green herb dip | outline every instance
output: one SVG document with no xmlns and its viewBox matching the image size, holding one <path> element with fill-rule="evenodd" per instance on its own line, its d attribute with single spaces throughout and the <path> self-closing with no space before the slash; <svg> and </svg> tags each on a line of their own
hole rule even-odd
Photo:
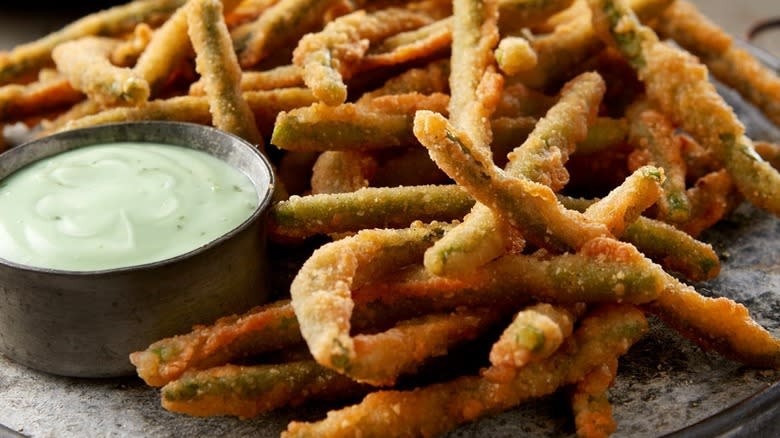
<svg viewBox="0 0 780 438">
<path fill-rule="evenodd" d="M 138 265 L 162 260 L 186 253 L 210 242 L 238 226 L 252 214 L 260 200 L 249 177 L 225 162 L 206 153 L 184 147 L 151 143 L 112 143 L 78 148 L 38 161 L 19 170 L 0 182 L 0 257 L 15 263 L 35 267 L 74 271 L 100 270 Z"/>
</svg>

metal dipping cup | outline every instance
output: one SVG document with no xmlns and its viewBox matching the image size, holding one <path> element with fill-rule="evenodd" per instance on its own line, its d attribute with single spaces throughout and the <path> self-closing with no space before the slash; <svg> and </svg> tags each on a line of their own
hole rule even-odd
<svg viewBox="0 0 780 438">
<path fill-rule="evenodd" d="M 82 377 L 110 377 L 133 374 L 134 368 L 128 358 L 129 353 L 144 349 L 153 342 L 162 338 L 190 331 L 193 325 L 212 322 L 222 316 L 245 311 L 252 306 L 266 302 L 269 297 L 265 228 L 266 214 L 274 187 L 274 178 L 271 166 L 255 147 L 235 136 L 210 127 L 186 123 L 166 122 L 139 122 L 106 125 L 60 133 L 29 142 L 0 155 L 0 180 L 28 164 L 58 153 L 88 145 L 126 141 L 163 143 L 188 147 L 206 152 L 226 162 L 244 173 L 251 179 L 259 198 L 259 205 L 243 223 L 215 240 L 192 251 L 162 261 L 121 268 L 93 271 L 67 271 L 25 266 L 0 259 L 0 353 L 31 368 L 59 375 Z"/>
</svg>

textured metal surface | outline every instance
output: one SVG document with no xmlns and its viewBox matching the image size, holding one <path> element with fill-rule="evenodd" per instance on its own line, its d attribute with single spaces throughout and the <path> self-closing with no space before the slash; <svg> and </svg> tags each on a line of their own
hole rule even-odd
<svg viewBox="0 0 780 438">
<path fill-rule="evenodd" d="M 133 369 L 127 359 L 127 355 L 159 338 L 186 331 L 194 324 L 239 311 L 266 300 L 268 293 L 265 271 L 264 214 L 270 200 L 272 177 L 270 166 L 254 148 L 237 138 L 211 128 L 188 124 L 153 123 L 107 125 L 55 135 L 13 149 L 0 157 L 0 179 L 27 164 L 63 151 L 86 145 L 119 141 L 147 141 L 180 145 L 202 150 L 222 159 L 248 175 L 260 194 L 261 202 L 253 214 L 241 225 L 218 239 L 186 254 L 162 261 L 133 267 L 87 272 L 70 272 L 20 266 L 0 259 L 0 351 L 17 361 L 40 370 L 69 376 L 102 377 L 133 374 Z"/>
</svg>

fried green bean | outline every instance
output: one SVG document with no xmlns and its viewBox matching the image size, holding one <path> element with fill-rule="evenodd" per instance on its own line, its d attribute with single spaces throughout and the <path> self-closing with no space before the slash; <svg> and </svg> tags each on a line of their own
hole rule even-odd
<svg viewBox="0 0 780 438">
<path fill-rule="evenodd" d="M 139 23 L 134 29 L 132 35 L 127 39 L 122 41 L 111 54 L 110 57 L 112 64 L 123 67 L 127 67 L 135 65 L 138 59 L 150 42 L 155 31 L 147 23 Z"/>
<path fill-rule="evenodd" d="M 662 287 L 666 275 L 661 267 L 653 264 L 633 246 L 610 238 L 595 238 L 589 242 L 576 254 L 569 253 L 551 257 L 548 253 L 529 255 L 505 255 L 462 276 L 442 277 L 431 274 L 423 267 L 414 267 L 381 282 L 370 284 L 355 291 L 355 300 L 379 313 L 386 308 L 407 305 L 439 311 L 464 306 L 505 305 L 513 309 L 534 299 L 544 302 L 571 305 L 581 302 L 613 302 L 618 301 L 636 303 L 648 302 L 656 297 Z"/>
<path fill-rule="evenodd" d="M 709 81 L 706 67 L 699 63 L 693 55 L 661 42 L 651 29 L 643 25 L 623 0 L 589 0 L 593 15 L 593 24 L 601 38 L 620 51 L 626 59 L 637 71 L 646 88 L 647 95 L 673 122 L 691 134 L 704 145 L 713 151 L 716 157 L 727 170 L 741 194 L 754 204 L 776 215 L 780 215 L 780 173 L 765 161 L 755 152 L 752 142 L 744 133 L 744 128 L 732 110 L 723 100 Z"/>
<path fill-rule="evenodd" d="M 133 69 L 140 77 L 148 82 L 153 96 L 157 95 L 177 66 L 191 54 L 192 49 L 187 30 L 187 13 L 188 7 L 180 7 L 154 34 L 146 48 L 140 56 Z"/>
<path fill-rule="evenodd" d="M 612 414 L 612 407 L 609 401 L 607 391 L 617 376 L 618 364 L 617 357 L 609 360 L 597 367 L 586 375 L 575 386 L 571 399 L 572 410 L 575 417 L 576 435 L 581 438 L 605 438 L 609 436 L 616 430 L 617 426 Z"/>
<path fill-rule="evenodd" d="M 754 104 L 771 120 L 780 127 L 780 79 L 774 71 L 766 67 L 749 52 L 737 46 L 728 34 L 705 16 L 690 1 L 680 0 L 675 2 L 652 24 L 663 37 L 670 38 L 695 55 L 706 65 L 711 73 L 722 82 L 736 89 L 741 95 Z"/>
<path fill-rule="evenodd" d="M 369 387 L 356 382 L 349 378 L 319 365 L 311 360 L 269 365 L 239 366 L 227 365 L 190 373 L 165 385 L 161 390 L 162 406 L 169 411 L 197 416 L 228 415 L 249 418 L 286 406 L 296 406 L 311 400 L 337 400 L 366 393 Z"/>
<path fill-rule="evenodd" d="M 81 92 L 73 88 L 67 78 L 58 76 L 53 78 L 47 78 L 25 85 L 11 84 L 0 87 L 0 122 L 15 122 L 32 115 L 41 114 L 51 110 L 74 104 L 82 100 L 84 96 Z"/>
<path fill-rule="evenodd" d="M 480 1 L 474 0 L 454 0 L 453 7 L 452 42 L 450 66 L 451 72 L 449 81 L 450 89 L 449 115 L 452 125 L 463 131 L 475 147 L 486 150 L 493 139 L 489 121 L 496 104 L 501 85 L 495 83 L 501 79 L 495 71 L 493 50 L 499 39 L 497 24 L 498 15 L 497 0 Z"/>
<path fill-rule="evenodd" d="M 461 424 L 475 420 L 479 416 L 500 412 L 532 398 L 550 394 L 563 385 L 581 381 L 592 369 L 625 353 L 647 330 L 647 323 L 642 313 L 631 306 L 602 307 L 584 319 L 581 326 L 558 353 L 543 361 L 530 364 L 504 380 L 493 380 L 485 376 L 464 376 L 449 382 L 432 385 L 412 391 L 381 391 L 370 394 L 359 404 L 337 411 L 331 411 L 326 419 L 316 423 L 291 422 L 282 436 L 286 438 L 316 436 L 325 438 L 360 435 L 365 436 L 432 436 L 444 433 Z"/>
<path fill-rule="evenodd" d="M 509 161 L 505 170 L 509 175 L 521 176 L 549 187 L 556 192 L 560 191 L 568 181 L 568 173 L 564 167 L 568 157 L 575 149 L 577 143 L 585 139 L 590 126 L 595 119 L 605 90 L 605 85 L 598 73 L 584 73 L 571 81 L 562 89 L 560 99 L 539 122 L 529 138 L 509 154 Z"/>
<path fill-rule="evenodd" d="M 417 29 L 396 34 L 385 39 L 367 53 L 359 68 L 361 70 L 368 70 L 385 66 L 395 65 L 429 56 L 448 48 L 452 41 L 451 26 L 452 18 L 446 18 L 421 27 Z"/>
<path fill-rule="evenodd" d="M 401 33 L 387 38 L 379 46 L 366 56 L 365 62 L 361 66 L 362 70 L 404 62 L 430 55 L 450 46 L 452 42 L 452 30 L 453 18 L 447 17 L 416 30 Z M 558 0 L 526 1 L 504 0 L 498 2 L 500 27 L 507 28 L 511 20 L 511 30 L 517 30 L 541 21 L 566 7 L 572 0 Z"/>
<path fill-rule="evenodd" d="M 678 223 L 686 221 L 690 214 L 691 207 L 685 191 L 686 187 L 685 176 L 686 168 L 681 153 L 680 137 L 675 134 L 675 128 L 669 120 L 662 114 L 649 107 L 646 102 L 639 101 L 627 110 L 629 125 L 629 140 L 635 148 L 629 158 L 629 167 L 634 169 L 644 165 L 651 165 L 663 168 L 666 179 L 662 184 L 663 194 L 658 203 L 658 211 L 659 219 L 669 222 Z"/>
<path fill-rule="evenodd" d="M 577 144 L 576 149 L 573 153 L 584 155 L 602 151 L 626 141 L 628 137 L 628 122 L 623 118 L 598 117 L 588 129 L 588 133 L 585 139 Z"/>
<path fill-rule="evenodd" d="M 302 196 L 294 196 L 273 206 L 270 212 L 269 231 L 271 238 L 279 240 L 300 239 L 315 235 L 357 231 L 364 228 L 382 228 L 405 227 L 417 220 L 425 221 L 438 220 L 447 221 L 461 218 L 473 204 L 473 200 L 461 188 L 454 186 L 431 186 L 383 187 L 385 188 L 366 188 L 349 193 Z"/>
<path fill-rule="evenodd" d="M 301 151 L 354 150 L 363 151 L 396 147 L 405 147 L 420 146 L 413 132 L 413 119 L 415 110 L 424 109 L 445 113 L 448 100 L 446 95 L 435 93 L 428 96 L 421 96 L 420 100 L 409 106 L 391 108 L 384 104 L 381 108 L 369 103 L 383 96 L 362 100 L 357 104 L 348 103 L 332 107 L 320 103 L 279 114 L 273 127 L 271 143 L 280 148 L 291 151 Z M 490 121 L 494 137 L 493 147 L 498 155 L 504 155 L 531 132 L 536 122 L 534 118 L 514 116 L 510 117 L 499 117 Z"/>
<path fill-rule="evenodd" d="M 242 91 L 248 91 L 271 90 L 280 88 L 299 87 L 304 85 L 300 70 L 297 66 L 291 65 L 286 65 L 263 71 L 246 71 L 242 72 L 240 83 L 240 87 Z M 197 81 L 190 86 L 189 95 L 202 95 L 205 93 L 204 84 L 202 81 Z"/>
<path fill-rule="evenodd" d="M 142 351 L 132 353 L 130 359 L 137 369 L 137 373 L 149 386 L 162 386 L 181 377 L 185 373 L 222 365 L 267 353 L 282 351 L 299 344 L 303 341 L 296 316 L 289 300 L 282 300 L 268 305 L 255 307 L 243 314 L 224 317 L 207 326 L 195 326 L 191 332 L 159 340 Z M 373 329 L 391 326 L 397 322 L 421 316 L 425 310 L 444 312 L 453 309 L 448 307 L 427 307 L 422 312 L 419 308 L 398 305 L 380 306 L 369 297 L 358 297 L 352 321 L 355 330 Z"/>
<path fill-rule="evenodd" d="M 764 142 L 755 142 L 754 146 L 755 146 L 757 152 L 761 157 L 772 165 L 776 169 L 780 169 L 780 144 L 776 143 Z"/>
<path fill-rule="evenodd" d="M 531 47 L 527 39 L 520 37 L 505 37 L 500 41 L 495 53 L 496 61 L 501 71 L 510 76 L 522 71 L 528 70 L 534 67 L 538 60 L 536 54 Z"/>
<path fill-rule="evenodd" d="M 281 302 L 251 311 L 240 317 L 236 316 L 221 319 L 211 327 L 197 327 L 192 333 L 163 340 L 156 343 L 143 352 L 134 353 L 131 359 L 138 368 L 139 374 L 151 385 L 160 386 L 177 378 L 185 371 L 206 368 L 218 365 L 247 356 L 292 345 L 300 340 L 300 334 L 295 316 L 287 302 Z M 376 320 L 365 320 L 373 317 L 371 312 L 363 311 L 362 308 L 371 305 L 360 299 L 354 324 L 358 328 L 362 326 L 376 326 Z"/>
<path fill-rule="evenodd" d="M 453 19 L 448 17 L 437 21 L 414 31 L 404 32 L 386 39 L 374 50 L 366 58 L 363 68 L 374 68 L 378 66 L 394 64 L 429 55 L 449 46 L 452 41 L 452 29 Z M 505 0 L 498 2 L 500 20 L 505 24 L 500 25 L 506 28 L 507 20 L 512 22 L 512 29 L 518 29 L 541 21 L 558 11 L 566 7 L 572 0 L 554 1 L 525 1 Z"/>
<path fill-rule="evenodd" d="M 514 83 L 505 87 L 503 91 L 495 112 L 493 117 L 516 117 L 521 116 L 541 118 L 558 101 L 557 97 L 549 96 L 529 88 L 521 83 Z"/>
<path fill-rule="evenodd" d="M 362 95 L 358 102 L 364 102 L 373 98 L 385 95 L 399 94 L 415 92 L 426 95 L 436 93 L 448 93 L 449 89 L 448 80 L 450 72 L 449 65 L 449 60 L 440 60 L 429 63 L 427 66 L 419 68 L 412 68 L 386 81 L 382 87 Z"/>
<path fill-rule="evenodd" d="M 414 111 L 418 109 L 445 110 L 446 99 L 442 100 L 434 95 L 432 98 L 425 98 L 411 108 L 406 113 L 383 111 L 349 103 L 336 106 L 329 106 L 321 103 L 280 114 L 275 122 L 271 143 L 282 149 L 291 150 L 348 150 L 353 149 L 366 150 L 399 146 L 409 146 L 417 144 L 411 128 Z"/>
<path fill-rule="evenodd" d="M 395 0 L 383 0 L 386 6 L 382 6 L 382 1 L 374 0 L 355 0 L 358 4 L 363 3 L 368 10 L 379 9 L 389 5 L 401 3 L 405 4 L 405 7 L 413 11 L 426 13 L 435 19 L 439 19 L 453 15 L 452 14 L 452 2 L 449 0 L 415 0 L 410 2 Z"/>
<path fill-rule="evenodd" d="M 668 269 L 682 274 L 693 281 L 702 281 L 715 278 L 720 270 L 720 265 L 717 255 L 710 245 L 695 239 L 690 234 L 682 232 L 670 225 L 641 216 L 637 221 L 627 227 L 621 238 L 637 246 L 646 255 Z"/>
<path fill-rule="evenodd" d="M 353 337 L 354 347 L 354 357 L 349 357 L 346 351 L 338 358 L 334 358 L 331 367 L 344 373 L 355 380 L 377 386 L 391 386 L 399 376 L 413 372 L 429 358 L 445 355 L 450 348 L 460 343 L 474 339 L 486 331 L 497 319 L 501 312 L 484 309 L 458 309 L 452 313 L 428 315 L 403 322 L 384 332 L 370 335 L 358 335 Z"/>
<path fill-rule="evenodd" d="M 741 200 L 736 197 L 732 178 L 725 169 L 710 173 L 698 179 L 693 187 L 687 190 L 686 194 L 690 201 L 691 207 L 691 213 L 685 222 L 675 225 L 692 236 L 697 236 L 702 232 L 709 228 L 731 212 Z"/>
<path fill-rule="evenodd" d="M 293 64 L 302 68 L 304 81 L 318 99 L 329 105 L 336 105 L 344 103 L 347 97 L 347 90 L 343 80 L 350 78 L 371 44 L 402 31 L 414 29 L 429 23 L 430 19 L 427 15 L 398 8 L 391 8 L 368 14 L 363 9 L 329 22 L 322 31 L 304 36 L 299 42 L 293 54 Z"/>
<path fill-rule="evenodd" d="M 100 109 L 88 104 L 87 115 L 67 121 L 64 125 L 55 123 L 55 130 L 60 131 L 125 121 L 154 120 L 171 120 L 205 124 L 211 124 L 212 118 L 209 109 L 209 103 L 206 97 L 198 96 L 180 96 L 167 99 L 152 100 L 141 107 L 127 107 L 113 108 L 97 113 Z M 267 91 L 246 92 L 244 98 L 255 115 L 255 119 L 263 130 L 270 131 L 274 120 L 278 113 L 311 104 L 314 100 L 309 90 L 301 88 L 292 88 Z"/>
<path fill-rule="evenodd" d="M 241 72 L 224 19 L 222 5 L 219 0 L 192 0 L 187 7 L 187 28 L 196 56 L 196 68 L 204 80 L 206 95 L 209 101 L 209 109 L 212 115 L 214 126 L 242 138 L 264 151 L 264 142 L 250 107 L 242 95 L 239 85 Z"/>
<path fill-rule="evenodd" d="M 242 67 L 251 67 L 267 57 L 274 51 L 288 45 L 293 44 L 308 32 L 315 30 L 322 22 L 325 11 L 334 4 L 337 0 L 282 0 L 270 7 L 254 21 L 237 27 L 232 33 L 232 39 Z"/>
<path fill-rule="evenodd" d="M 242 75 L 241 88 L 246 91 L 255 90 L 270 90 L 278 88 L 298 87 L 302 87 L 304 84 L 300 69 L 296 66 L 292 65 L 284 65 L 266 71 L 246 72 Z"/>
<path fill-rule="evenodd" d="M 149 84 L 132 70 L 128 68 L 114 66 L 110 61 L 110 55 L 117 45 L 119 40 L 97 37 L 85 37 L 80 39 L 60 44 L 52 52 L 52 57 L 58 69 L 70 82 L 73 87 L 83 92 L 92 99 L 104 106 L 123 105 L 137 105 L 147 100 L 150 94 Z"/>
<path fill-rule="evenodd" d="M 716 277 L 720 270 L 720 264 L 718 256 L 710 245 L 695 239 L 691 235 L 663 222 L 641 216 L 627 226 L 620 238 L 625 241 L 634 245 L 645 255 L 665 268 L 682 274 L 693 281 L 702 281 Z M 565 197 L 560 197 L 561 202 L 568 208 L 584 212 L 593 201 L 582 200 Z"/>
<path fill-rule="evenodd" d="M 370 155 L 362 152 L 348 151 L 324 151 L 318 158 L 313 167 L 311 182 L 312 194 L 337 193 L 353 192 L 369 185 L 369 181 L 376 169 L 378 162 Z"/>
<path fill-rule="evenodd" d="M 522 238 L 512 239 L 510 224 L 503 217 L 497 217 L 488 206 L 476 203 L 464 220 L 426 251 L 424 258 L 424 265 L 430 272 L 436 275 L 449 275 L 466 270 L 471 270 L 486 263 L 513 248 L 521 249 L 526 244 Z"/>
<path fill-rule="evenodd" d="M 555 14 L 571 6 L 574 0 L 499 0 L 500 13 L 499 16 L 499 27 L 503 33 L 511 33 L 533 24 L 541 22 Z"/>
<path fill-rule="evenodd" d="M 411 132 L 411 116 L 402 114 L 386 114 L 378 112 L 362 110 L 360 106 L 348 103 L 333 107 L 320 103 L 316 103 L 309 107 L 298 109 L 280 114 L 274 126 L 271 143 L 282 149 L 294 151 L 359 150 L 367 150 L 400 146 L 409 146 L 416 143 Z"/>
<path fill-rule="evenodd" d="M 542 360 L 552 355 L 571 334 L 574 326 L 575 316 L 570 310 L 562 307 L 556 307 L 549 304 L 538 304 L 520 311 L 509 326 L 504 330 L 499 340 L 494 343 L 490 352 L 490 361 L 493 366 L 497 367 L 501 366 L 519 368 L 524 366 L 531 362 Z"/>
<path fill-rule="evenodd" d="M 89 99 L 85 99 L 75 104 L 52 120 L 43 120 L 40 125 L 43 129 L 34 134 L 35 139 L 66 129 L 67 124 L 79 119 L 94 115 L 102 110 L 101 106 L 96 102 Z"/>
<path fill-rule="evenodd" d="M 666 286 L 656 300 L 647 304 L 646 308 L 672 327 L 707 350 L 714 350 L 726 357 L 754 367 L 780 369 L 780 341 L 752 319 L 747 308 L 725 297 L 711 298 L 700 295 L 695 289 L 680 282 L 673 277 L 668 276 Z M 717 319 L 711 316 L 718 315 Z"/>
<path fill-rule="evenodd" d="M 441 93 L 434 93 L 427 95 L 422 94 L 418 92 L 408 92 L 410 93 L 385 95 L 363 100 L 359 103 L 366 110 L 386 112 L 392 114 L 413 114 L 418 110 L 432 108 L 444 109 L 449 101 L 449 97 L 445 94 Z"/>
<path fill-rule="evenodd" d="M 398 352 L 398 361 L 374 360 L 380 355 L 386 355 L 385 348 L 360 349 L 360 344 L 350 334 L 351 320 L 354 304 L 351 290 L 373 279 L 415 262 L 431 242 L 441 236 L 447 227 L 437 224 L 425 226 L 414 224 L 409 228 L 397 230 L 363 230 L 355 235 L 325 245 L 317 249 L 303 265 L 290 286 L 293 307 L 299 322 L 301 333 L 315 359 L 320 364 L 364 381 L 380 384 L 394 382 L 393 373 L 402 372 L 409 358 Z M 408 331 L 396 326 L 399 332 L 394 335 L 387 335 L 386 342 L 380 341 L 381 346 L 393 346 L 392 339 L 412 340 L 416 331 L 413 324 Z M 427 346 L 420 344 L 422 355 L 426 356 L 434 350 L 443 349 L 439 336 L 429 333 L 432 343 Z M 446 323 L 441 332 L 446 340 L 451 333 Z"/>
<path fill-rule="evenodd" d="M 617 236 L 622 235 L 627 226 L 635 221 L 645 209 L 656 203 L 662 194 L 661 185 L 664 179 L 663 170 L 652 166 L 645 166 L 638 169 L 619 186 L 612 190 L 607 196 L 588 207 L 584 213 L 585 217 L 593 221 L 606 225 L 611 234 Z"/>
<path fill-rule="evenodd" d="M 179 7 L 184 4 L 185 0 L 145 0 L 132 2 L 88 15 L 55 32 L 35 41 L 18 46 L 10 52 L 0 53 L 0 85 L 19 80 L 34 73 L 51 62 L 50 56 L 53 49 L 59 44 L 89 35 L 110 36 L 122 34 L 133 30 L 137 24 L 144 22 L 152 23 L 164 20 Z"/>
<path fill-rule="evenodd" d="M 270 136 L 273 131 L 275 121 L 280 113 L 308 106 L 317 101 L 309 89 L 295 87 L 293 88 L 282 88 L 264 91 L 248 91 L 243 93 L 243 97 L 246 101 L 254 115 L 255 120 L 261 132 L 265 136 Z"/>
<path fill-rule="evenodd" d="M 514 178 L 499 170 L 485 154 L 477 151 L 465 136 L 457 131 L 440 115 L 426 111 L 418 111 L 415 118 L 414 131 L 419 141 L 428 148 L 432 158 L 448 175 L 460 184 L 477 200 L 489 207 L 493 212 L 519 230 L 524 238 L 540 247 L 562 252 L 581 247 L 586 242 L 598 236 L 609 236 L 606 226 L 589 220 L 577 212 L 568 210 L 559 204 L 554 193 L 548 186 L 523 178 Z"/>
<path fill-rule="evenodd" d="M 152 344 L 145 350 L 132 353 L 129 360 L 136 366 L 138 375 L 150 386 L 162 386 L 180 377 L 185 371 L 204 369 L 221 365 L 250 356 L 291 346 L 301 341 L 297 320 L 289 301 L 281 301 L 253 309 L 243 315 L 235 315 L 221 318 L 209 326 L 197 326 L 189 333 L 160 340 Z"/>
<path fill-rule="evenodd" d="M 564 88 L 560 102 L 552 107 L 545 118 L 541 119 L 527 139 L 510 153 L 505 170 L 509 177 L 521 177 L 549 187 L 554 191 L 560 190 L 569 179 L 564 165 L 576 143 L 585 138 L 588 124 L 594 119 L 605 88 L 602 79 L 595 73 L 587 73 L 574 80 Z M 472 269 L 496 257 L 507 249 L 509 232 L 506 221 L 497 216 L 485 205 L 477 204 L 463 222 L 437 242 L 425 253 L 425 265 L 433 274 L 446 275 L 455 272 Z"/>
<path fill-rule="evenodd" d="M 531 48 L 537 55 L 537 63 L 533 68 L 515 73 L 513 78 L 533 88 L 542 89 L 551 88 L 568 79 L 575 66 L 580 64 L 598 52 L 603 46 L 593 32 L 587 16 L 580 16 L 572 21 L 564 23 L 556 27 L 553 33 L 541 36 L 531 42 Z"/>
<path fill-rule="evenodd" d="M 686 164 L 686 183 L 690 185 L 695 183 L 696 181 L 710 173 L 720 170 L 722 167 L 714 156 L 714 152 L 706 148 L 688 134 L 681 132 L 678 135 L 680 142 L 682 157 Z"/>
<path fill-rule="evenodd" d="M 233 10 L 228 14 L 226 14 L 226 22 L 229 28 L 233 28 L 241 24 L 254 20 L 268 9 L 280 0 L 244 0 Z"/>
<path fill-rule="evenodd" d="M 532 41 L 531 45 L 538 57 L 537 64 L 533 69 L 514 75 L 518 80 L 534 88 L 543 89 L 554 87 L 568 79 L 571 72 L 578 71 L 576 67 L 601 51 L 604 47 L 593 27 L 587 14 L 577 15 L 573 21 L 563 23 L 556 27 L 552 34 L 542 36 Z M 660 14 L 674 0 L 631 0 L 631 6 L 643 21 L 649 20 Z"/>
<path fill-rule="evenodd" d="M 522 143 L 536 127 L 537 119 L 533 117 L 522 116 L 516 117 L 506 116 L 508 117 L 498 117 L 491 120 L 491 127 L 493 134 L 493 141 L 491 148 L 496 159 L 504 158 L 505 163 L 508 155 L 518 143 Z"/>
<path fill-rule="evenodd" d="M 556 27 L 566 22 L 568 22 L 580 16 L 589 12 L 587 3 L 583 0 L 575 0 L 569 7 L 558 12 L 550 16 L 546 19 L 540 22 L 532 23 L 526 27 L 535 35 L 547 34 L 553 32 Z"/>
</svg>

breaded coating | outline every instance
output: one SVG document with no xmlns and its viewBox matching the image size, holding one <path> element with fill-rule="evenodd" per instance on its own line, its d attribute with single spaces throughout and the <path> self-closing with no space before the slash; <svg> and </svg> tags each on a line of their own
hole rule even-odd
<svg viewBox="0 0 780 438">
<path fill-rule="evenodd" d="M 196 416 L 230 415 L 245 418 L 250 418 L 286 406 L 294 407 L 304 402 L 318 399 L 331 401 L 362 394 L 368 391 L 369 386 L 360 384 L 347 377 L 319 365 L 313 360 L 286 363 L 248 366 L 226 365 L 190 373 L 165 385 L 161 390 L 162 406 L 169 411 Z"/>
<path fill-rule="evenodd" d="M 536 183 L 547 185 L 554 191 L 560 190 L 568 180 L 568 173 L 564 166 L 569 155 L 577 143 L 585 138 L 588 125 L 594 120 L 598 106 L 604 93 L 604 83 L 596 73 L 587 73 L 574 80 L 563 89 L 561 99 L 536 126 L 528 138 L 508 155 L 509 162 L 505 168 L 507 175 L 524 178 Z M 501 218 L 494 215 L 487 206 L 478 204 L 460 225 L 456 227 L 435 244 L 425 255 L 425 265 L 433 274 L 444 275 L 475 268 L 500 255 L 508 246 L 509 231 Z"/>
<path fill-rule="evenodd" d="M 55 77 L 47 78 L 25 85 L 11 84 L 0 87 L 0 122 L 14 122 L 36 114 L 44 114 L 48 111 L 75 104 L 83 99 L 84 95 L 81 91 L 74 89 L 69 80 L 57 74 Z"/>
<path fill-rule="evenodd" d="M 637 102 L 634 106 L 630 107 L 627 113 L 629 124 L 629 140 L 636 149 L 629 157 L 629 168 L 636 169 L 645 165 L 652 165 L 662 168 L 666 177 L 662 187 L 664 193 L 658 203 L 658 217 L 666 222 L 679 223 L 686 221 L 689 217 L 691 208 L 686 192 L 686 165 L 682 157 L 680 137 L 676 135 L 674 126 L 664 115 L 653 109 L 648 107 L 645 102 Z"/>
<path fill-rule="evenodd" d="M 542 360 L 553 354 L 572 333 L 576 316 L 570 309 L 559 307 L 544 303 L 529 307 L 517 313 L 511 324 L 504 330 L 499 340 L 494 343 L 490 352 L 490 361 L 493 366 L 521 368 L 531 362 Z"/>
<path fill-rule="evenodd" d="M 590 220 L 578 212 L 568 210 L 560 205 L 550 187 L 524 178 L 516 178 L 497 168 L 489 158 L 477 151 L 464 134 L 458 131 L 439 115 L 426 111 L 419 111 L 415 119 L 414 133 L 422 144 L 428 148 L 432 158 L 448 175 L 465 188 L 476 199 L 490 208 L 494 213 L 520 231 L 525 239 L 541 247 L 556 252 L 564 252 L 582 247 L 588 241 L 596 237 L 610 235 L 608 229 L 602 224 Z"/>
<path fill-rule="evenodd" d="M 322 22 L 325 11 L 339 0 L 280 0 L 271 6 L 254 21 L 245 24 L 234 29 L 231 34 L 242 67 L 248 68 L 254 66 L 267 57 L 273 52 L 289 44 L 293 44 L 308 32 L 315 31 Z"/>
<path fill-rule="evenodd" d="M 520 72 L 532 69 L 536 64 L 538 60 L 537 56 L 527 39 L 520 37 L 505 37 L 499 43 L 498 47 L 495 52 L 496 61 L 501 71 L 510 76 L 514 75 Z"/>
<path fill-rule="evenodd" d="M 427 15 L 399 8 L 391 8 L 368 14 L 362 10 L 340 17 L 326 25 L 322 31 L 304 36 L 298 43 L 293 55 L 293 63 L 303 69 L 304 81 L 318 99 L 329 105 L 336 105 L 344 103 L 347 97 L 347 90 L 344 80 L 349 78 L 356 71 L 357 66 L 365 55 L 371 44 L 399 32 L 418 28 L 431 22 Z"/>
<path fill-rule="evenodd" d="M 241 71 L 224 21 L 221 2 L 217 0 L 192 0 L 188 5 L 187 17 L 188 31 L 196 55 L 197 69 L 204 79 L 206 95 L 209 101 L 209 107 L 215 127 L 239 136 L 264 151 L 264 142 L 255 120 L 253 112 L 241 93 L 240 86 Z"/>
<path fill-rule="evenodd" d="M 669 37 L 696 56 L 706 65 L 711 73 L 722 82 L 736 89 L 741 95 L 754 104 L 771 120 L 780 127 L 780 77 L 754 57 L 751 53 L 735 44 L 731 36 L 701 13 L 694 4 L 684 0 L 677 0 L 667 8 L 653 25 L 662 36 Z"/>
<path fill-rule="evenodd" d="M 406 227 L 418 219 L 427 222 L 435 220 L 450 221 L 461 217 L 470 209 L 474 202 L 461 188 L 453 185 L 426 186 L 383 187 L 368 187 L 349 193 L 294 196 L 273 206 L 270 212 L 269 234 L 271 238 L 280 240 L 304 238 L 319 234 L 328 234 L 359 231 L 364 228 L 393 228 Z"/>
<path fill-rule="evenodd" d="M 245 91 L 273 90 L 280 88 L 302 87 L 304 84 L 301 72 L 297 66 L 291 65 L 286 65 L 263 71 L 246 71 L 242 72 L 240 83 L 240 90 Z M 189 95 L 205 95 L 205 86 L 204 82 L 199 80 L 195 82 L 190 86 Z"/>
<path fill-rule="evenodd" d="M 560 351 L 544 361 L 528 365 L 502 380 L 490 379 L 489 370 L 485 372 L 488 376 L 464 376 L 449 382 L 436 384 L 410 391 L 381 391 L 370 394 L 359 404 L 329 413 L 327 419 L 314 423 L 292 422 L 282 436 L 286 438 L 315 436 L 324 438 L 354 436 L 375 437 L 436 436 L 482 416 L 504 411 L 529 399 L 552 393 L 561 385 L 579 382 L 595 367 L 619 357 L 647 331 L 647 323 L 641 311 L 625 306 L 606 306 L 586 317 L 574 335 Z"/>
<path fill-rule="evenodd" d="M 617 358 L 611 358 L 586 375 L 581 381 L 576 384 L 571 397 L 571 403 L 575 418 L 575 423 L 577 436 L 581 438 L 606 438 L 616 431 L 617 425 L 612 415 L 612 406 L 608 398 L 607 391 L 617 377 L 618 365 Z"/>
<path fill-rule="evenodd" d="M 74 22 L 59 30 L 32 42 L 15 47 L 11 52 L 0 52 L 0 85 L 20 80 L 26 76 L 33 75 L 41 68 L 51 63 L 51 52 L 58 45 L 65 42 L 92 35 L 105 36 L 113 36 L 132 31 L 140 22 L 157 23 L 162 22 L 179 7 L 184 4 L 186 0 L 142 0 L 131 2 L 88 15 Z"/>
<path fill-rule="evenodd" d="M 147 100 L 150 94 L 149 84 L 131 69 L 127 68 L 114 66 L 110 60 L 111 53 L 119 44 L 118 40 L 98 37 L 86 37 L 58 45 L 52 52 L 52 57 L 58 69 L 70 82 L 74 89 L 79 90 L 104 107 L 119 105 L 137 105 Z"/>
<path fill-rule="evenodd" d="M 692 135 L 714 154 L 721 164 L 725 167 L 741 194 L 755 205 L 780 217 L 780 173 L 757 154 L 750 139 L 744 134 L 744 127 L 732 110 L 717 93 L 715 87 L 708 79 L 707 69 L 693 56 L 672 46 L 662 43 L 651 29 L 641 24 L 626 2 L 622 0 L 589 0 L 593 15 L 593 24 L 601 38 L 620 51 L 634 68 L 645 85 L 647 95 L 670 119 Z"/>
</svg>

